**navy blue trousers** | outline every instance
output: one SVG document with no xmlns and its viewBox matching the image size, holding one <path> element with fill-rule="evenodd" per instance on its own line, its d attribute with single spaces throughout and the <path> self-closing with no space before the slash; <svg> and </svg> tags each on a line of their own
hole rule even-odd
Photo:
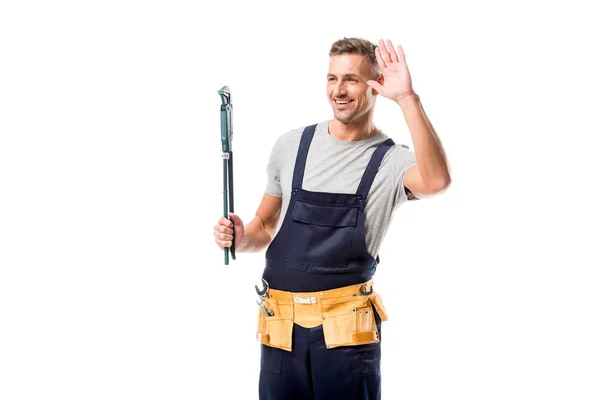
<svg viewBox="0 0 600 400">
<path fill-rule="evenodd" d="M 311 328 L 305 328 L 294 324 L 291 352 L 262 345 L 261 356 L 261 368 L 259 384 L 259 400 L 381 400 L 381 378 L 380 371 L 381 349 L 380 343 L 355 346 L 349 346 L 327 349 L 325 345 L 322 326 Z M 376 320 L 381 339 L 381 320 L 375 312 Z"/>
</svg>

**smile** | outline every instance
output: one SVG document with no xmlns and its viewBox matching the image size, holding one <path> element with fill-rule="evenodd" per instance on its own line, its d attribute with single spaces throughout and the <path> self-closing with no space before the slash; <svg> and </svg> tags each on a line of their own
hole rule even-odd
<svg viewBox="0 0 600 400">
<path fill-rule="evenodd" d="M 350 103 L 354 101 L 355 100 L 334 100 L 337 105 L 345 105 Z"/>
</svg>

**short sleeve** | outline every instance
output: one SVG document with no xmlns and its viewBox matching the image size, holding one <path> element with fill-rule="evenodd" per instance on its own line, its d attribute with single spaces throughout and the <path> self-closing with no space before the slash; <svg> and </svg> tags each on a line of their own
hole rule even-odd
<svg viewBox="0 0 600 400">
<path fill-rule="evenodd" d="M 398 177 L 398 185 L 394 202 L 396 208 L 406 201 L 415 200 L 419 199 L 404 186 L 404 178 L 407 171 L 410 167 L 416 164 L 416 155 L 407 145 L 397 145 L 397 147 L 394 159 L 394 176 Z"/>
<path fill-rule="evenodd" d="M 279 148 L 280 147 L 281 137 L 276 142 L 271 151 L 267 168 L 267 183 L 265 191 L 268 194 L 272 196 L 281 198 L 283 193 L 282 191 L 280 179 L 281 169 L 281 163 L 279 159 L 282 153 Z"/>
</svg>

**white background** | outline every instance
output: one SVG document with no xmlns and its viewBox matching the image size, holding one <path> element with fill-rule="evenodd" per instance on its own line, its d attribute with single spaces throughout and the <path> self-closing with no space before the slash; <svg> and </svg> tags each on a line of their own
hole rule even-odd
<svg viewBox="0 0 600 400">
<path fill-rule="evenodd" d="M 391 318 L 383 327 L 383 399 L 600 399 L 600 302 L 598 184 L 598 40 L 599 29 L 590 2 L 416 2 L 210 2 L 150 1 L 54 2 L 13 1 L 0 5 L 0 399 L 257 399 L 259 344 L 254 340 L 256 311 L 254 285 L 260 281 L 264 254 L 241 254 L 228 267 L 213 240 L 213 226 L 222 211 L 222 176 L 218 88 L 229 84 L 233 101 L 236 212 L 249 223 L 265 190 L 267 155 L 279 134 L 332 117 L 324 92 L 329 46 L 341 37 L 388 38 L 403 45 L 415 88 L 445 147 L 453 174 L 453 184 L 446 194 L 401 206 L 384 242 L 376 282 Z M 400 110 L 383 97 L 376 107 L 376 124 L 398 142 L 413 144 Z"/>
</svg>

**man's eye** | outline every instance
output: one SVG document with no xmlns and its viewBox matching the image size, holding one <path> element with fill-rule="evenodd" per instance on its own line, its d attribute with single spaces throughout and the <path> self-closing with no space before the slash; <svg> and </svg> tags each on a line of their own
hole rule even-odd
<svg viewBox="0 0 600 400">
<path fill-rule="evenodd" d="M 357 82 L 357 80 L 353 78 L 350 78 L 349 81 L 352 82 Z"/>
<path fill-rule="evenodd" d="M 331 77 L 327 79 L 329 80 L 327 81 L 332 81 L 336 79 L 332 77 Z"/>
</svg>

